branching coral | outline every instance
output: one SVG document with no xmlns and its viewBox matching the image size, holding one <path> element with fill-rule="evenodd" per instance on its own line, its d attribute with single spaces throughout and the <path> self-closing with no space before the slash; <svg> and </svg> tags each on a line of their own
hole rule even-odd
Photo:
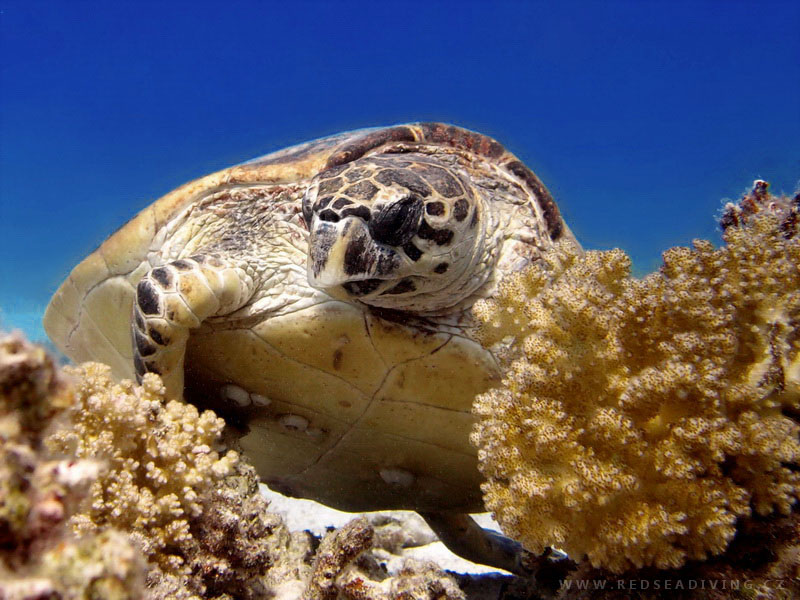
<svg viewBox="0 0 800 600">
<path fill-rule="evenodd" d="M 165 595 L 215 597 L 219 593 L 235 592 L 243 598 L 263 593 L 258 580 L 273 560 L 271 532 L 282 525 L 277 517 L 266 512 L 266 502 L 259 496 L 255 474 L 233 451 L 221 452 L 220 437 L 225 423 L 210 411 L 200 414 L 195 407 L 175 401 L 165 402 L 163 385 L 157 376 L 146 376 L 141 387 L 126 381 L 114 385 L 108 367 L 93 362 L 71 370 L 76 382 L 76 402 L 71 412 L 72 426 L 53 433 L 46 442 L 54 450 L 82 458 L 101 457 L 108 467 L 92 485 L 84 508 L 70 520 L 78 533 L 101 531 L 110 526 L 128 531 L 151 562 L 149 583 L 162 589 Z"/>
<path fill-rule="evenodd" d="M 749 211 L 724 231 L 726 246 L 715 250 L 709 242 L 696 241 L 693 248 L 674 248 L 665 252 L 662 270 L 639 280 L 629 277 L 630 259 L 620 250 L 581 253 L 564 243 L 541 265 L 510 277 L 502 283 L 498 298 L 477 305 L 482 342 L 496 348 L 504 369 L 503 386 L 479 397 L 474 410 L 480 418 L 471 439 L 478 448 L 487 505 L 506 532 L 536 553 L 553 544 L 577 559 L 587 555 L 592 564 L 619 572 L 632 566 L 674 567 L 724 551 L 733 536 L 737 519 L 751 513 L 789 512 L 800 495 L 800 259 L 800 236 L 795 235 L 794 207 L 787 200 L 776 210 Z"/>
</svg>

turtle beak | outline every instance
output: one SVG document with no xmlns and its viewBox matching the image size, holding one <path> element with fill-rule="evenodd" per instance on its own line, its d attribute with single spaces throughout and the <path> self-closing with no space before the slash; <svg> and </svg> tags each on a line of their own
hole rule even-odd
<svg viewBox="0 0 800 600">
<path fill-rule="evenodd" d="M 400 258 L 392 248 L 376 243 L 371 237 L 366 223 L 358 217 L 346 217 L 336 222 L 323 221 L 315 215 L 312 222 L 309 244 L 308 279 L 310 285 L 335 297 L 360 297 L 378 292 L 384 287 L 385 280 L 391 277 L 400 264 Z"/>
</svg>

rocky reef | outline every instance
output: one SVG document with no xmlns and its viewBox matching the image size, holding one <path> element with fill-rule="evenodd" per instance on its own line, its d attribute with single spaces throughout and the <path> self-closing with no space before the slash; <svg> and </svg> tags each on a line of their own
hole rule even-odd
<svg viewBox="0 0 800 600">
<path fill-rule="evenodd" d="M 693 248 L 672 248 L 664 253 L 662 269 L 640 280 L 630 277 L 630 260 L 621 250 L 585 252 L 563 243 L 543 264 L 505 279 L 497 299 L 482 302 L 475 310 L 482 322 L 481 341 L 497 350 L 504 374 L 502 386 L 477 398 L 474 411 L 480 419 L 472 435 L 486 482 L 483 487 L 486 504 L 507 534 L 521 541 L 534 554 L 554 545 L 585 565 L 616 573 L 641 568 L 673 569 L 726 552 L 738 531 L 770 529 L 768 515 L 782 515 L 789 530 L 797 534 L 797 501 L 800 496 L 800 240 L 798 233 L 798 198 L 772 198 L 763 182 L 737 205 L 727 205 L 722 221 L 725 245 L 716 250 L 709 242 L 695 241 Z M 789 579 L 799 575 L 797 535 L 776 562 L 792 566 L 774 567 Z M 780 553 L 776 533 L 772 549 Z"/>
</svg>

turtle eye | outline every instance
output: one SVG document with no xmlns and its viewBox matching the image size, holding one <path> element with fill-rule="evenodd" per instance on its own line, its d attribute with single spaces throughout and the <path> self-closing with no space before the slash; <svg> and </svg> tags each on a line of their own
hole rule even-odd
<svg viewBox="0 0 800 600">
<path fill-rule="evenodd" d="M 382 208 L 380 212 L 369 221 L 369 231 L 375 241 L 394 246 L 400 246 L 411 240 L 417 232 L 423 211 L 423 200 L 413 195 L 404 198 Z"/>
</svg>

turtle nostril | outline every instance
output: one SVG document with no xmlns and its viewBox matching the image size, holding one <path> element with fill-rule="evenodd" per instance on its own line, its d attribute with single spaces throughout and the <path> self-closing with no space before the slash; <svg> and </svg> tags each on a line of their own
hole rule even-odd
<svg viewBox="0 0 800 600">
<path fill-rule="evenodd" d="M 375 241 L 394 246 L 400 246 L 411 240 L 418 230 L 423 210 L 423 203 L 421 199 L 415 196 L 408 196 L 385 207 L 374 217 L 369 222 L 369 231 Z"/>
</svg>

